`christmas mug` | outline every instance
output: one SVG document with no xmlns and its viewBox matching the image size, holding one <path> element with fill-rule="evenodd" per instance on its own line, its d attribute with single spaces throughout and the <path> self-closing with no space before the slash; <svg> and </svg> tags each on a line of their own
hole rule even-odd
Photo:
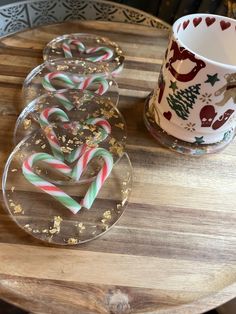
<svg viewBox="0 0 236 314">
<path fill-rule="evenodd" d="M 169 43 L 161 69 L 157 87 L 148 103 L 148 116 L 153 126 L 159 128 L 162 132 L 156 131 L 157 138 L 172 148 L 184 153 L 199 154 L 217 151 L 227 145 L 234 138 L 236 123 L 235 115 L 236 107 L 236 21 L 226 17 L 208 14 L 193 14 L 181 18 L 174 23 Z"/>
</svg>

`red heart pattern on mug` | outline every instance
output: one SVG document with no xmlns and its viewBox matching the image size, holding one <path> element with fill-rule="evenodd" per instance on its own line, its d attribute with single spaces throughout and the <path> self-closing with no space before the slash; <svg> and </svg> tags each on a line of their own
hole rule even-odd
<svg viewBox="0 0 236 314">
<path fill-rule="evenodd" d="M 229 22 L 227 22 L 223 20 L 221 20 L 220 23 L 221 28 L 223 31 L 230 27 L 231 25 L 231 23 Z"/>
<path fill-rule="evenodd" d="M 190 21 L 188 20 L 186 21 L 184 21 L 183 24 L 183 29 L 185 30 L 189 24 Z"/>
<path fill-rule="evenodd" d="M 193 21 L 193 25 L 196 27 L 201 23 L 202 19 L 201 17 L 197 17 L 199 18 L 194 18 Z"/>
<path fill-rule="evenodd" d="M 206 17 L 205 21 L 208 27 L 212 25 L 216 20 L 213 16 L 212 18 L 210 17 Z"/>
<path fill-rule="evenodd" d="M 169 110 L 168 112 L 164 112 L 163 115 L 167 120 L 171 120 L 172 114 Z"/>
</svg>

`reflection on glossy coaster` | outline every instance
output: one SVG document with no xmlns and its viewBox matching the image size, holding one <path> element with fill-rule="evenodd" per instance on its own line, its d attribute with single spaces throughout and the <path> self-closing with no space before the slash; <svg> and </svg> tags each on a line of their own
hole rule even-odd
<svg viewBox="0 0 236 314">
<path fill-rule="evenodd" d="M 109 69 L 108 71 L 114 75 L 116 75 L 120 73 L 123 67 L 124 58 L 123 53 L 121 49 L 116 43 L 111 41 L 107 38 L 98 36 L 93 34 L 78 33 L 76 34 L 70 34 L 57 37 L 47 44 L 44 50 L 43 55 L 45 61 L 50 61 L 55 60 L 60 58 L 64 58 L 68 59 L 75 58 L 80 60 L 89 61 L 97 63 L 101 63 L 105 62 L 109 63 Z"/>
<path fill-rule="evenodd" d="M 125 142 L 119 141 L 108 133 L 105 133 L 100 124 L 90 124 L 74 121 L 70 123 L 66 122 L 46 124 L 36 130 L 22 141 L 18 149 L 21 153 L 22 156 L 26 156 L 32 153 L 41 153 L 41 152 L 52 155 L 59 160 L 63 162 L 72 169 L 76 164 L 80 156 L 89 148 L 98 147 L 108 150 L 112 155 L 114 164 L 121 157 L 124 151 Z M 77 183 L 72 177 L 57 171 L 50 167 L 39 169 L 42 176 L 51 182 L 55 182 L 59 184 L 73 184 Z M 94 158 L 81 177 L 80 182 L 91 180 L 99 172 L 101 164 L 100 158 Z"/>
<path fill-rule="evenodd" d="M 176 138 L 170 135 L 158 126 L 153 117 L 153 113 L 154 112 L 150 111 L 149 102 L 150 97 L 149 96 L 145 102 L 144 111 L 144 122 L 147 128 L 152 135 L 159 143 L 173 151 L 183 154 L 194 156 L 198 156 L 220 152 L 222 150 L 232 141 L 235 135 L 235 131 L 234 130 L 227 132 L 224 137 L 220 142 L 213 144 L 201 144 L 201 138 L 199 138 L 199 142 L 193 143 L 189 143 Z"/>
<path fill-rule="evenodd" d="M 110 126 L 109 135 L 114 138 L 118 142 L 125 146 L 126 138 L 126 124 L 123 117 L 113 104 L 112 100 L 108 97 L 96 95 L 87 91 L 69 90 L 62 92 L 54 92 L 42 95 L 31 102 L 21 113 L 16 123 L 14 134 L 14 142 L 17 143 L 40 127 L 39 122 L 40 117 L 46 109 L 47 119 L 49 123 L 63 121 L 78 121 L 82 123 L 101 125 L 101 123 L 98 119 L 106 120 Z"/>
<path fill-rule="evenodd" d="M 4 169 L 3 182 L 3 192 L 5 204 L 12 218 L 20 227 L 33 236 L 41 240 L 55 244 L 66 245 L 70 245 L 77 244 L 89 241 L 101 235 L 111 228 L 120 218 L 126 207 L 131 190 L 132 180 L 132 169 L 129 158 L 127 154 L 123 154 L 117 163 L 113 167 L 109 175 L 93 201 L 88 204 L 87 193 L 93 191 L 91 187 L 96 181 L 91 182 L 85 181 L 75 185 L 53 185 L 42 176 L 43 169 L 47 169 L 54 157 L 44 153 L 33 153 L 31 148 L 27 146 L 28 140 L 23 140 L 14 150 L 10 156 Z M 103 162 L 101 169 L 106 169 Z M 51 167 L 54 167 L 55 163 L 51 163 Z M 65 167 L 60 170 L 65 172 Z M 57 159 L 57 165 L 61 164 Z"/>
<path fill-rule="evenodd" d="M 45 93 L 67 89 L 88 90 L 100 95 L 105 95 L 110 98 L 116 103 L 118 102 L 119 94 L 117 83 L 111 78 L 106 68 L 106 64 L 96 64 L 91 62 L 87 62 L 75 60 L 68 60 L 64 59 L 62 60 L 56 60 L 52 62 L 46 62 L 33 69 L 26 78 L 23 85 L 22 93 L 23 107 L 25 107 L 29 102 Z"/>
</svg>

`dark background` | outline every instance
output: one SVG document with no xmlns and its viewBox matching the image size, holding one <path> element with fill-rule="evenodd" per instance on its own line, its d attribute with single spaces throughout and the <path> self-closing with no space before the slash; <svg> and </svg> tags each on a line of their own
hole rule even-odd
<svg viewBox="0 0 236 314">
<path fill-rule="evenodd" d="M 171 24 L 178 18 L 184 15 L 198 12 L 205 13 L 210 13 L 222 15 L 226 15 L 227 12 L 225 4 L 228 1 L 224 0 L 113 0 L 115 2 L 128 5 L 142 10 L 150 13 Z M 0 5 L 10 4 L 10 3 L 23 1 L 21 0 L 0 0 Z"/>
</svg>

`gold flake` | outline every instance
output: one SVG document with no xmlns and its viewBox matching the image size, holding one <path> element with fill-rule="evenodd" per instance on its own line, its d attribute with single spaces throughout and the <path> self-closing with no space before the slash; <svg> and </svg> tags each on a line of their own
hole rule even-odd
<svg viewBox="0 0 236 314">
<path fill-rule="evenodd" d="M 31 119 L 24 119 L 23 122 L 23 126 L 25 130 L 29 128 L 31 125 Z"/>
<path fill-rule="evenodd" d="M 84 229 L 85 231 L 86 228 L 83 222 L 79 222 L 81 223 L 77 223 L 75 226 L 79 228 L 79 233 L 82 233 Z"/>
<path fill-rule="evenodd" d="M 10 207 L 14 207 L 15 206 L 14 202 L 10 202 Z"/>
<path fill-rule="evenodd" d="M 61 138 L 63 143 L 65 143 L 66 139 L 66 136 L 64 134 Z"/>
<path fill-rule="evenodd" d="M 37 234 L 41 232 L 37 229 L 34 229 L 31 231 L 35 234 Z"/>
<path fill-rule="evenodd" d="M 14 214 L 24 213 L 23 212 L 23 210 L 20 204 L 16 205 L 14 207 Z"/>
<path fill-rule="evenodd" d="M 61 151 L 64 153 L 70 153 L 73 149 L 69 147 L 61 147 Z"/>
<path fill-rule="evenodd" d="M 43 140 L 39 139 L 35 141 L 36 146 L 37 145 Z"/>
<path fill-rule="evenodd" d="M 107 119 L 109 119 L 113 117 L 114 115 L 114 110 L 111 110 L 109 111 L 102 108 L 101 107 L 101 111 L 100 109 L 102 115 Z"/>
<path fill-rule="evenodd" d="M 28 231 L 31 232 L 32 230 L 32 229 L 29 224 L 27 224 L 23 227 Z"/>
<path fill-rule="evenodd" d="M 117 142 L 115 143 L 111 145 L 113 146 L 109 147 L 109 151 L 114 154 L 117 154 L 118 156 L 122 156 L 123 152 L 123 146 L 119 143 Z"/>
<path fill-rule="evenodd" d="M 17 172 L 19 170 L 15 168 L 10 170 L 12 171 L 10 172 Z"/>
<path fill-rule="evenodd" d="M 46 136 L 50 134 L 52 130 L 52 127 L 51 126 L 47 126 L 43 128 L 43 130 Z"/>
<path fill-rule="evenodd" d="M 111 219 L 111 212 L 112 211 L 108 210 L 103 213 L 103 217 L 106 219 Z"/>
<path fill-rule="evenodd" d="M 57 65 L 57 70 L 60 71 L 64 71 L 68 69 L 70 67 L 67 65 Z"/>
<path fill-rule="evenodd" d="M 43 228 L 42 233 L 48 233 L 50 231 L 48 229 L 44 229 Z"/>
<path fill-rule="evenodd" d="M 104 225 L 103 228 L 104 231 L 108 230 L 109 226 L 108 225 Z"/>
<path fill-rule="evenodd" d="M 42 171 L 42 170 L 37 167 L 35 170 L 36 173 L 40 175 Z"/>
<path fill-rule="evenodd" d="M 13 193 L 15 189 L 15 187 L 13 185 L 11 188 L 11 192 Z"/>
<path fill-rule="evenodd" d="M 117 209 L 119 209 L 123 206 L 121 204 L 117 204 Z"/>
<path fill-rule="evenodd" d="M 46 144 L 44 144 L 40 147 L 43 149 L 47 148 L 46 147 Z"/>
<path fill-rule="evenodd" d="M 122 123 L 117 123 L 119 124 L 115 124 L 115 126 L 123 130 L 124 128 L 124 124 Z"/>
<path fill-rule="evenodd" d="M 111 138 L 109 142 L 109 144 L 113 145 L 113 143 L 114 145 L 116 141 L 115 138 Z"/>
<path fill-rule="evenodd" d="M 49 233 L 52 234 L 58 234 L 60 232 L 60 228 L 61 222 L 64 220 L 59 216 L 54 216 L 53 228 L 51 229 L 49 229 Z"/>
<path fill-rule="evenodd" d="M 68 243 L 66 244 L 75 245 L 78 243 L 78 240 L 75 238 L 69 238 L 66 242 Z"/>
</svg>

